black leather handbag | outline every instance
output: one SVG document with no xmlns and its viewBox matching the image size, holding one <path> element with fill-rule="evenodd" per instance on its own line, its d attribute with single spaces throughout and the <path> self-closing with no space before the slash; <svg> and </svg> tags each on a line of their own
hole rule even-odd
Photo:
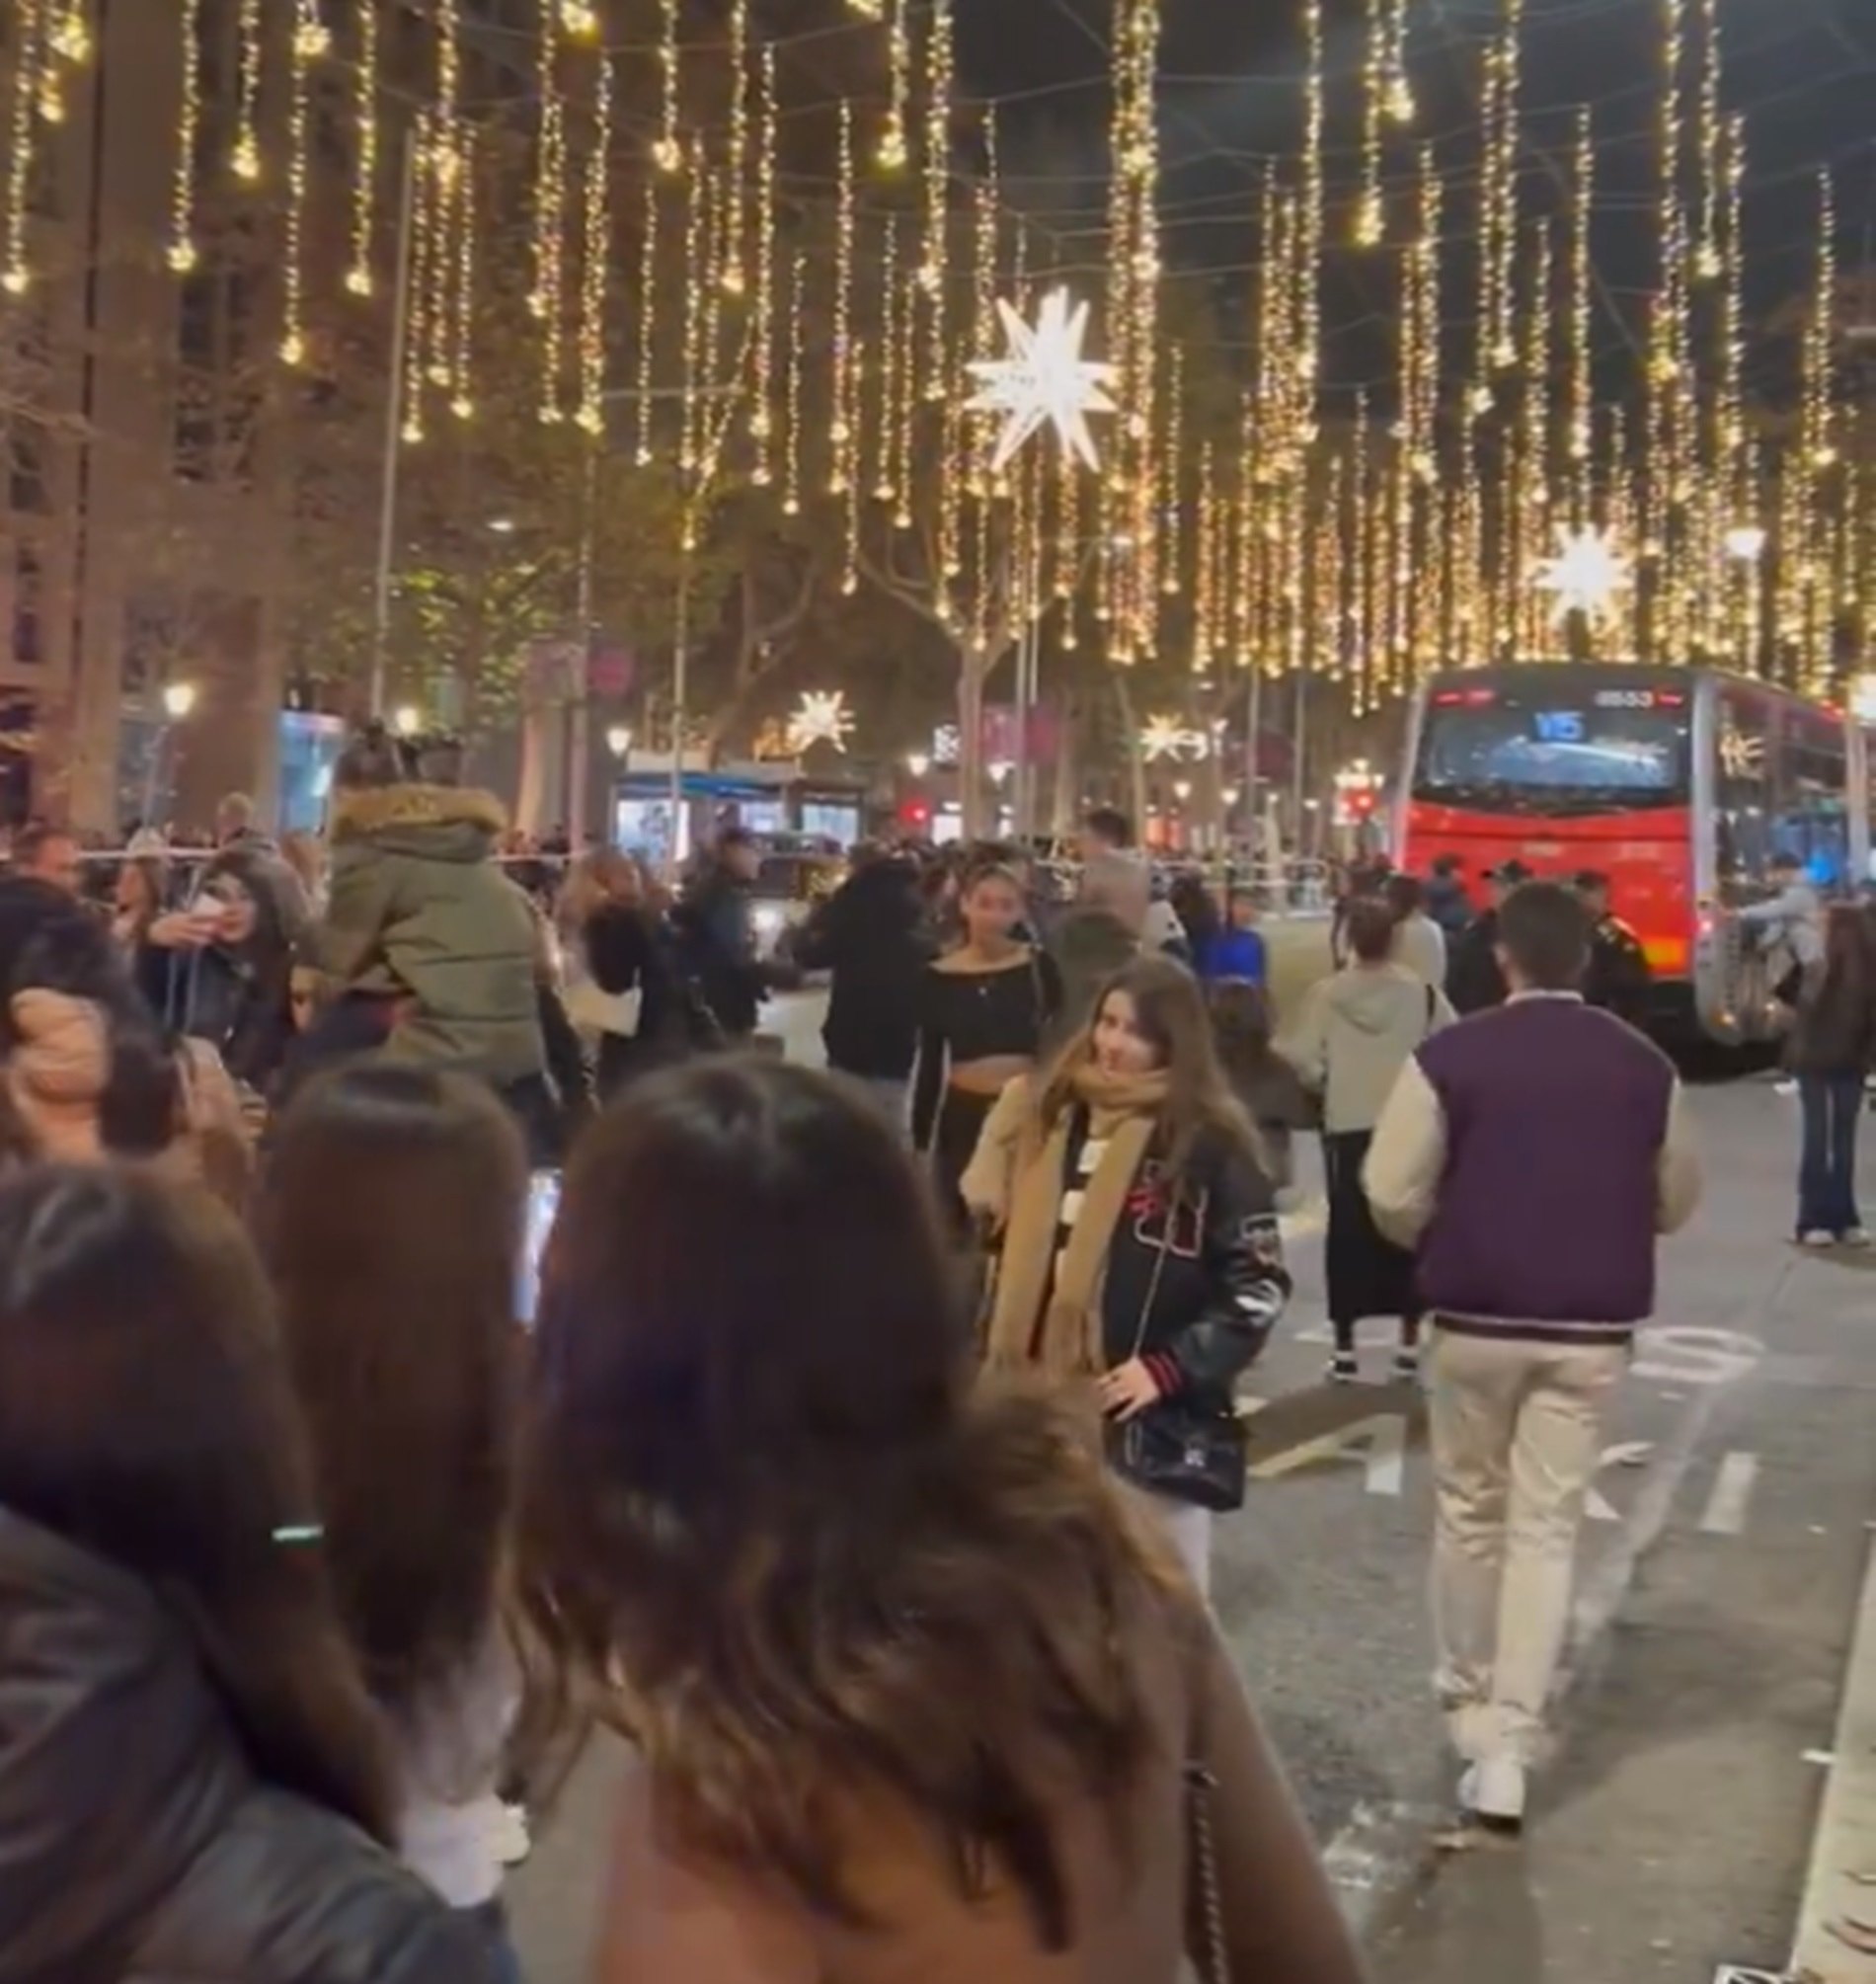
<svg viewBox="0 0 1876 1984">
<path fill-rule="evenodd" d="M 1241 1507 L 1245 1501 L 1248 1443 L 1245 1425 L 1236 1417 L 1197 1409 L 1180 1398 L 1166 1398 L 1109 1430 L 1110 1459 L 1119 1471 L 1138 1487 L 1173 1500 L 1225 1514 Z M 1175 1196 L 1139 1318 L 1133 1355 L 1140 1356 L 1163 1275 L 1179 1205 Z"/>
</svg>

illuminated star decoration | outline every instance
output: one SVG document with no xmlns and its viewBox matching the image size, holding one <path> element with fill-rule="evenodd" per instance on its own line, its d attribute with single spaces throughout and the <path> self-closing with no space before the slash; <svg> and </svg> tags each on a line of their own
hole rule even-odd
<svg viewBox="0 0 1876 1984">
<path fill-rule="evenodd" d="M 1139 746 L 1143 758 L 1149 762 L 1168 760 L 1203 760 L 1209 754 L 1209 739 L 1204 731 L 1194 728 L 1181 718 L 1170 715 L 1155 715 L 1147 719 L 1140 733 Z"/>
<path fill-rule="evenodd" d="M 1617 596 L 1629 590 L 1632 562 L 1616 548 L 1612 530 L 1590 528 L 1575 530 L 1560 528 L 1557 533 L 1558 553 L 1540 562 L 1535 580 L 1539 588 L 1552 595 L 1553 619 L 1562 626 L 1575 611 L 1596 622 L 1607 616 Z"/>
<path fill-rule="evenodd" d="M 1115 368 L 1081 357 L 1090 312 L 1086 303 L 1074 304 L 1066 290 L 1058 287 L 1045 295 L 1033 330 L 1010 304 L 999 300 L 998 309 L 1009 344 L 1009 356 L 1003 359 L 974 361 L 970 368 L 981 388 L 968 404 L 967 411 L 1002 415 L 1004 424 L 994 454 L 993 469 L 1000 473 L 1041 427 L 1053 427 L 1068 459 L 1098 470 L 1099 460 L 1087 417 L 1118 411 L 1106 389 Z"/>
<path fill-rule="evenodd" d="M 843 692 L 810 691 L 803 694 L 788 723 L 787 736 L 790 748 L 799 755 L 817 744 L 827 744 L 843 754 L 856 724 Z"/>
</svg>

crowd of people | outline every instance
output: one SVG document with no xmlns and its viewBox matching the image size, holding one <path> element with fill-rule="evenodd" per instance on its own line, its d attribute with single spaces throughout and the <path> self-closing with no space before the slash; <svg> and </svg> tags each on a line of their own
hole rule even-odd
<svg viewBox="0 0 1876 1984">
<path fill-rule="evenodd" d="M 1574 1539 L 1634 1332 L 1654 1309 L 1656 1238 L 1690 1217 L 1700 1184 L 1675 1071 L 1641 1032 L 1647 966 L 1591 876 L 1571 889 L 1501 869 L 1476 913 L 1456 873 L 1357 876 L 1334 926 L 1339 968 L 1279 1013 L 1255 896 L 1183 881 L 1162 900 L 1122 817 L 1090 820 L 1073 902 L 1055 902 L 1016 848 L 866 854 L 776 965 L 754 939 L 755 842 L 731 826 L 674 902 L 627 855 L 596 852 L 533 892 L 498 859 L 506 823 L 446 749 L 368 732 L 345 754 L 324 847 L 276 846 L 236 800 L 198 860 L 136 850 L 101 913 L 59 834 L 22 835 L 0 894 L 0 1979 L 233 1976 L 304 1984 L 509 1984 L 523 1974 L 501 1901 L 527 1792 L 594 1720 L 632 1746 L 594 1973 L 607 1981 L 1000 1978 L 1170 1984 L 1178 1973 L 1354 1984 L 1363 1966 L 1208 1605 L 1214 1524 L 1246 1500 L 1248 1435 L 1234 1396 L 1291 1296 L 1278 1210 L 1299 1133 L 1322 1134 L 1333 1381 L 1357 1381 L 1361 1322 L 1394 1322 L 1393 1380 L 1427 1386 L 1435 1471 L 1437 1685 L 1477 1821 L 1517 1830 L 1566 1631 Z M 1787 894 L 1767 923 L 1815 918 L 1786 985 L 1806 1126 L 1801 1235 L 1856 1238 L 1852 1147 L 1876 1034 L 1869 921 Z M 779 970 L 828 973 L 827 1077 L 751 1049 Z M 562 1178 L 545 1253 L 529 1257 L 535 1182 Z"/>
</svg>

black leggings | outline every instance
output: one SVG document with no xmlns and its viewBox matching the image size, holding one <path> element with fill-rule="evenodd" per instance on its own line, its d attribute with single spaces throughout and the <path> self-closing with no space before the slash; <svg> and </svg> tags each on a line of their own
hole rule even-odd
<svg viewBox="0 0 1876 1984">
<path fill-rule="evenodd" d="M 933 1175 L 943 1211 L 960 1234 L 969 1234 L 972 1223 L 960 1193 L 961 1179 L 976 1153 L 983 1127 L 997 1098 L 947 1087 L 941 1103 L 932 1139 Z"/>
</svg>

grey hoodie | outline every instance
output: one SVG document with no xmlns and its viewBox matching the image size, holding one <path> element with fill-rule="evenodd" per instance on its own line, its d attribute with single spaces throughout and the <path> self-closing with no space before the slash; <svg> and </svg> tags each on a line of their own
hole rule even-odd
<svg viewBox="0 0 1876 1984">
<path fill-rule="evenodd" d="M 1330 1135 L 1373 1130 L 1404 1066 L 1430 1034 L 1455 1022 L 1455 1014 L 1444 993 L 1401 965 L 1351 967 L 1314 987 L 1294 1037 L 1282 1044 L 1282 1051 L 1307 1087 L 1323 1096 L 1323 1130 Z"/>
</svg>

